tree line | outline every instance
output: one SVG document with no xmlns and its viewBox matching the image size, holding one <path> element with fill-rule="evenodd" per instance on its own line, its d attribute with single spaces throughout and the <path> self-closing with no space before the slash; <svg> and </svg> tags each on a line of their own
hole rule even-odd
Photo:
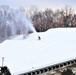
<svg viewBox="0 0 76 75">
<path fill-rule="evenodd" d="M 48 8 L 43 11 L 39 10 L 34 6 L 32 10 L 30 10 L 29 15 L 29 16 L 31 19 L 34 26 L 36 30 L 36 31 L 41 32 L 43 32 L 51 28 L 65 27 L 76 27 L 76 14 L 72 13 L 74 12 L 72 8 L 73 7 L 68 6 L 64 7 L 66 8 L 62 10 L 56 9 L 58 10 L 54 11 L 53 10 L 49 8 L 48 10 Z"/>
</svg>

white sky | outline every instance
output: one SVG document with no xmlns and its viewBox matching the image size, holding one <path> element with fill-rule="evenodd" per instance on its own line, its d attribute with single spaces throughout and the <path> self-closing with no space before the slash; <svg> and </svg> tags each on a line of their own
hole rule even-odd
<svg viewBox="0 0 76 75">
<path fill-rule="evenodd" d="M 0 0 L 0 5 L 8 5 L 15 8 L 24 7 L 27 9 L 28 8 L 32 8 L 30 7 L 34 5 L 41 9 L 50 8 L 52 8 L 54 10 L 58 8 L 61 9 L 59 8 L 63 8 L 67 5 L 69 5 L 75 10 L 76 10 L 75 6 L 76 8 L 76 0 Z"/>
</svg>

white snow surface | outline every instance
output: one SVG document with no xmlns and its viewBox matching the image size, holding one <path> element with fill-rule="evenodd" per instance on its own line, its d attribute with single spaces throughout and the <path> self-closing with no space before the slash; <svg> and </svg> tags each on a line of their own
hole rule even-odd
<svg viewBox="0 0 76 75">
<path fill-rule="evenodd" d="M 76 58 L 76 28 L 56 28 L 54 29 L 50 29 L 45 32 L 35 33 L 33 33 L 27 36 L 27 37 L 24 41 L 23 36 L 24 35 L 17 36 L 15 37 L 11 40 L 7 40 L 4 42 L 0 44 L 0 67 L 1 65 L 1 58 L 3 57 L 5 58 L 4 65 L 8 66 L 8 67 L 10 70 L 12 74 L 13 75 L 18 75 L 20 73 L 26 72 L 36 69 L 44 67 L 42 66 L 46 67 L 48 65 L 52 65 L 62 62 L 69 60 L 74 59 Z M 42 37 L 41 38 L 41 40 L 38 40 L 38 36 Z"/>
</svg>

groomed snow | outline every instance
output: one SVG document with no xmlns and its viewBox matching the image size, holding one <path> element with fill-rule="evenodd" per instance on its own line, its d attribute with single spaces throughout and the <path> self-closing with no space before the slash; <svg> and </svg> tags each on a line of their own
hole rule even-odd
<svg viewBox="0 0 76 75">
<path fill-rule="evenodd" d="M 13 75 L 16 73 L 17 75 L 17 73 L 26 72 L 29 70 L 36 69 L 44 66 L 56 64 L 62 62 L 63 62 L 70 59 L 70 60 L 74 58 L 75 60 L 76 56 L 76 28 L 58 28 L 54 29 L 49 29 L 48 31 L 39 33 L 33 33 L 29 35 L 28 36 L 25 40 L 23 40 L 23 36 L 22 35 L 15 37 L 11 40 L 7 40 L 4 42 L 0 44 L 0 63 L 1 61 L 1 57 L 5 57 L 4 65 L 8 66 L 10 70 Z M 41 38 L 41 40 L 38 40 L 38 36 L 42 37 Z M 1 62 L 0 65 L 1 67 Z"/>
</svg>

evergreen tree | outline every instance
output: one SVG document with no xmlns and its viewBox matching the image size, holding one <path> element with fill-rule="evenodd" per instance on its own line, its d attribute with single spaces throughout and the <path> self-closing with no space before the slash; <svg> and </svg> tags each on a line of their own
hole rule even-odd
<svg viewBox="0 0 76 75">
<path fill-rule="evenodd" d="M 1 67 L 0 75 L 11 75 L 11 74 L 7 66 L 3 66 L 5 67 Z"/>
</svg>

